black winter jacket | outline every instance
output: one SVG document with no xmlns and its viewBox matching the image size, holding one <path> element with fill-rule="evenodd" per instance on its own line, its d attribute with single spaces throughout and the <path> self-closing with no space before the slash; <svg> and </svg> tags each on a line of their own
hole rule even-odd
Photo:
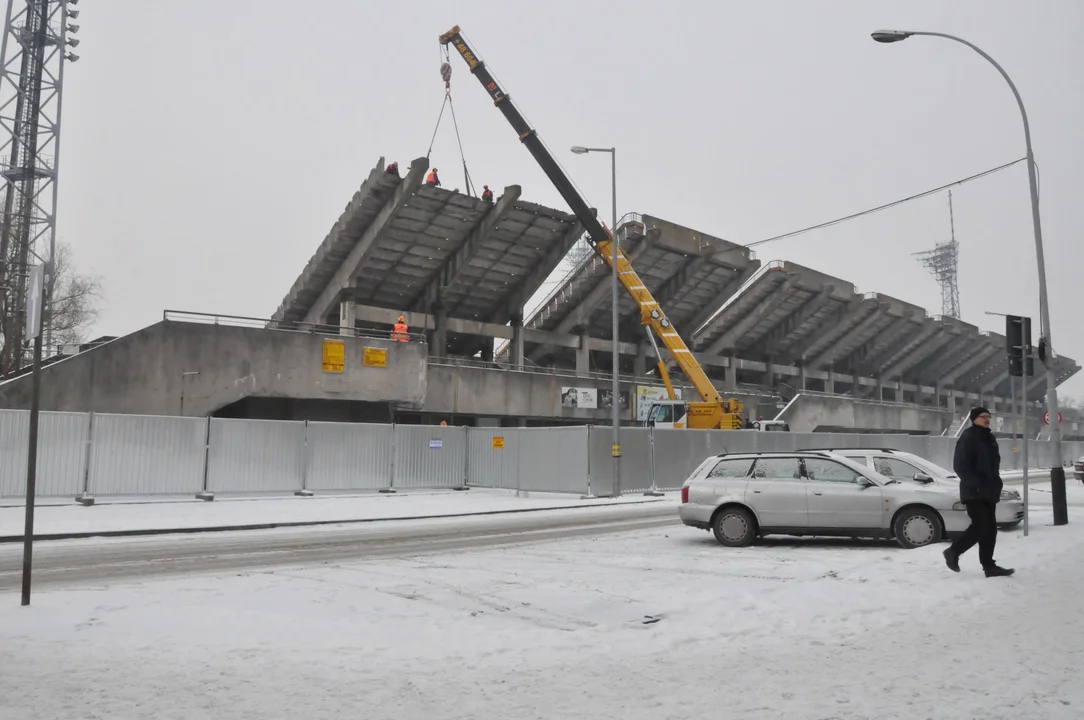
<svg viewBox="0 0 1084 720">
<path fill-rule="evenodd" d="M 960 500 L 965 503 L 980 500 L 997 504 L 1004 485 L 999 475 L 1000 453 L 996 439 L 990 430 L 973 424 L 961 433 L 955 448 L 953 468 L 960 481 Z"/>
</svg>

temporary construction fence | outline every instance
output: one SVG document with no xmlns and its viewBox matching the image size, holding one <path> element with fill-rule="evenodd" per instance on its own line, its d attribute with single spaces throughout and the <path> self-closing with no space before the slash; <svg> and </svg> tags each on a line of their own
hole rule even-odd
<svg viewBox="0 0 1084 720">
<path fill-rule="evenodd" d="M 198 493 L 258 493 L 354 491 L 478 487 L 602 496 L 615 493 L 611 429 L 605 427 L 481 428 L 42 412 L 40 416 L 37 493 L 42 496 L 188 495 Z M 622 428 L 621 493 L 676 490 L 705 457 L 725 452 L 778 451 L 819 448 L 889 447 L 909 451 L 950 468 L 955 439 L 944 437 Z M 0 498 L 25 496 L 29 413 L 22 410 L 0 410 Z M 1052 457 L 1048 442 L 1031 442 L 1029 461 L 1031 467 L 1049 467 Z M 1020 468 L 1019 441 L 1000 440 L 1004 469 Z M 1084 443 L 1064 443 L 1063 461 L 1084 455 Z"/>
</svg>

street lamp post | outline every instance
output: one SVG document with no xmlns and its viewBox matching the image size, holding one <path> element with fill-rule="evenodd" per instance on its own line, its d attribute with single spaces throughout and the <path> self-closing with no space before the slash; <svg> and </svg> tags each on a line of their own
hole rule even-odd
<svg viewBox="0 0 1084 720">
<path fill-rule="evenodd" d="M 913 36 L 927 36 L 938 37 L 954 41 L 969 47 L 994 66 L 1008 84 L 1018 104 L 1023 122 L 1035 244 L 1038 270 L 1040 318 L 1041 324 L 1040 342 L 1045 341 L 1046 354 L 1043 360 L 1046 372 L 1050 435 L 1054 455 L 1051 470 L 1051 486 L 1053 505 L 1054 525 L 1063 525 L 1068 523 L 1064 470 L 1062 466 L 1061 429 L 1057 421 L 1059 410 L 1054 369 L 1055 355 L 1053 351 L 1046 275 L 1040 218 L 1038 186 L 1028 118 L 1022 99 L 1015 85 L 1004 69 L 987 53 L 975 45 L 961 38 L 943 33 L 919 31 L 898 31 L 882 30 L 871 34 L 872 38 L 879 43 L 895 43 Z"/>
<path fill-rule="evenodd" d="M 613 496 L 620 496 L 621 490 L 620 457 L 621 453 L 619 436 L 620 430 L 620 383 L 619 379 L 620 365 L 619 340 L 619 315 L 618 268 L 619 248 L 617 240 L 616 169 L 616 148 L 592 148 L 574 145 L 570 150 L 576 154 L 586 154 L 590 152 L 603 152 L 611 154 L 611 176 L 612 221 L 610 230 L 612 239 L 612 360 L 612 417 L 613 435 L 612 452 L 614 461 L 613 468 Z"/>
</svg>

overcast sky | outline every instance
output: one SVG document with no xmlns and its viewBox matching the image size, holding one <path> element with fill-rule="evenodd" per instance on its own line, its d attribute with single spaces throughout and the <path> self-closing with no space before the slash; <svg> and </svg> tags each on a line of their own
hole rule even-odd
<svg viewBox="0 0 1084 720">
<path fill-rule="evenodd" d="M 868 37 L 877 28 L 923 29 L 963 35 L 997 58 L 1016 81 L 1029 112 L 1038 164 L 1055 349 L 1084 362 L 1084 325 L 1080 318 L 1084 248 L 1084 72 L 1084 4 L 1078 0 L 990 1 L 879 0 L 695 2 L 552 0 L 546 3 L 331 0 L 113 0 L 79 4 L 80 61 L 66 70 L 58 236 L 72 245 L 80 268 L 104 274 L 107 297 L 95 334 L 125 334 L 160 319 L 163 308 L 269 317 L 378 158 L 408 162 L 425 155 L 443 97 L 438 36 L 457 23 L 596 207 L 609 209 L 610 169 L 605 157 L 567 154 L 570 144 L 618 147 L 618 212 L 644 212 L 739 243 L 748 243 L 929 189 L 1021 157 L 1025 149 L 1019 114 L 1009 89 L 991 66 L 962 45 L 928 37 L 882 46 Z M 1031 315 L 1038 334 L 1037 276 L 1025 165 L 1020 165 L 953 191 L 963 320 L 1000 333 L 1004 321 L 982 314 L 987 310 Z M 943 193 L 859 220 L 757 248 L 759 259 L 793 261 L 940 313 L 940 287 L 911 255 L 950 237 L 947 198 Z M 479 185 L 521 184 L 526 200 L 561 207 L 558 195 L 460 59 L 453 58 L 452 88 L 470 174 Z M 431 155 L 447 187 L 463 185 L 453 127 L 445 122 Z M 1084 395 L 1084 376 L 1064 386 L 1069 395 Z"/>
</svg>

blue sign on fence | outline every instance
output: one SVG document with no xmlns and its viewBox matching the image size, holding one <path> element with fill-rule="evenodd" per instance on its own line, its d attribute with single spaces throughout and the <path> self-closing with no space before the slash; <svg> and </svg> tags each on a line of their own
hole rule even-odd
<svg viewBox="0 0 1084 720">
<path fill-rule="evenodd" d="M 429 449 L 442 449 L 443 445 L 443 440 L 434 438 L 429 440 Z"/>
</svg>

